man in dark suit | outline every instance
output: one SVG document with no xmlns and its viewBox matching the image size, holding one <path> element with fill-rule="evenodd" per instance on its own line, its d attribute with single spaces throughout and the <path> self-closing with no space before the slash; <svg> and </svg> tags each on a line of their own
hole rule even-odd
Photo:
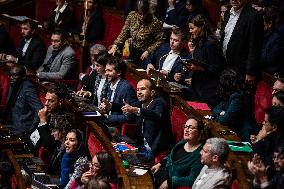
<svg viewBox="0 0 284 189">
<path fill-rule="evenodd" d="M 227 62 L 227 66 L 233 69 L 248 83 L 254 83 L 260 58 L 262 45 L 263 31 L 263 20 L 260 14 L 254 9 L 251 6 L 248 2 L 248 0 L 231 0 L 232 8 L 225 13 L 224 24 L 221 31 L 221 40 L 223 44 L 223 53 L 226 58 Z"/>
<path fill-rule="evenodd" d="M 184 31 L 183 31 L 179 28 L 173 28 L 170 38 L 170 43 L 166 43 L 162 45 L 159 49 L 152 54 L 146 59 L 147 69 L 147 73 L 151 73 L 151 69 L 159 69 L 162 75 L 166 77 L 167 81 L 174 82 L 184 82 L 185 76 L 185 74 L 182 63 L 183 59 L 191 59 L 191 56 L 184 47 L 184 45 L 187 41 L 187 37 Z"/>
<path fill-rule="evenodd" d="M 44 23 L 45 28 L 52 31 L 56 29 L 61 29 L 71 32 L 69 31 L 73 31 L 75 29 L 76 21 L 74 8 L 65 0 L 56 0 L 56 8 L 52 11 L 50 16 L 48 20 Z"/>
<path fill-rule="evenodd" d="M 23 37 L 20 42 L 20 46 L 19 47 L 17 56 L 8 55 L 7 54 L 6 59 L 16 63 L 18 63 L 22 65 L 31 70 L 36 71 L 43 62 L 45 56 L 46 50 L 44 42 L 36 32 L 37 24 L 31 20 L 29 19 L 25 19 L 21 25 L 21 33 Z"/>
<path fill-rule="evenodd" d="M 138 82 L 137 87 L 137 96 L 140 103 L 137 107 L 126 104 L 121 108 L 125 114 L 136 114 L 137 118 L 136 121 L 137 129 L 137 145 L 145 148 L 147 158 L 152 158 L 162 151 L 170 150 L 173 146 L 173 136 L 171 130 L 171 124 L 170 117 L 169 108 L 165 100 L 161 96 L 157 96 L 157 92 L 153 81 L 147 79 L 143 79 Z"/>
<path fill-rule="evenodd" d="M 107 62 L 105 70 L 105 74 L 109 82 L 110 82 L 107 93 L 108 99 L 103 99 L 101 104 L 98 106 L 106 118 L 106 124 L 113 126 L 120 126 L 124 122 L 129 121 L 128 117 L 122 112 L 121 107 L 126 103 L 133 105 L 138 102 L 137 101 L 134 90 L 128 82 L 128 81 L 124 79 L 125 74 L 126 70 L 126 66 L 120 58 L 116 57 L 110 57 Z"/>
<path fill-rule="evenodd" d="M 13 133 L 20 136 L 25 136 L 33 131 L 38 122 L 37 115 L 37 111 L 42 108 L 42 104 L 37 94 L 35 87 L 30 80 L 25 79 L 25 75 L 26 71 L 24 67 L 16 64 L 10 71 L 10 87 L 7 104 L 5 112 L 5 116 L 7 127 L 10 127 Z"/>
</svg>

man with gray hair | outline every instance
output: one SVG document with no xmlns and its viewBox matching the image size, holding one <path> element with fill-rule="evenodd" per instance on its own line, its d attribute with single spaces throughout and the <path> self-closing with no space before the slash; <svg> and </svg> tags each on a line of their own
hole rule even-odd
<svg viewBox="0 0 284 189">
<path fill-rule="evenodd" d="M 224 164 L 227 159 L 228 154 L 229 152 L 229 148 L 227 144 L 225 139 L 221 138 L 211 138 L 206 141 L 206 143 L 200 153 L 201 155 L 201 161 L 204 165 L 204 166 L 201 171 L 194 183 L 192 187 L 192 189 L 206 189 L 210 188 L 211 189 L 216 188 L 220 189 L 221 188 L 228 188 L 230 184 L 231 176 L 229 172 L 224 168 Z"/>
</svg>

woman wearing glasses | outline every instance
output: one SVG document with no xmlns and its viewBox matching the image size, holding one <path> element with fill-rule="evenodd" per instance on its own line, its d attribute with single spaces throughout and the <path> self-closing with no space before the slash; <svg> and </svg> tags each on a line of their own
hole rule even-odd
<svg viewBox="0 0 284 189">
<path fill-rule="evenodd" d="M 92 178 L 102 179 L 109 183 L 112 189 L 116 189 L 117 187 L 117 175 L 115 169 L 115 164 L 114 160 L 112 156 L 105 152 L 98 152 L 100 153 L 96 153 L 92 160 L 89 164 L 89 169 L 87 172 L 83 173 L 82 177 L 77 179 L 72 183 L 70 188 L 74 188 L 78 189 L 80 188 L 84 188 Z"/>
<path fill-rule="evenodd" d="M 203 166 L 200 161 L 201 156 L 200 152 L 202 149 L 204 142 L 204 127 L 202 121 L 196 118 L 192 117 L 187 120 L 185 125 L 183 126 L 184 130 L 184 139 L 174 146 L 170 154 L 159 163 L 155 165 L 151 169 L 154 175 L 156 182 L 156 188 L 162 189 L 169 188 L 176 188 L 182 186 L 186 186 L 191 187 Z"/>
</svg>

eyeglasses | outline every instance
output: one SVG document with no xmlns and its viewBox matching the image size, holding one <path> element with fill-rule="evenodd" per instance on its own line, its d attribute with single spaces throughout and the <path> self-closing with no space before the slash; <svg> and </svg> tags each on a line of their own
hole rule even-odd
<svg viewBox="0 0 284 189">
<path fill-rule="evenodd" d="M 198 128 L 191 125 L 183 125 L 183 128 L 186 129 L 195 130 L 196 129 L 197 131 Z"/>
</svg>

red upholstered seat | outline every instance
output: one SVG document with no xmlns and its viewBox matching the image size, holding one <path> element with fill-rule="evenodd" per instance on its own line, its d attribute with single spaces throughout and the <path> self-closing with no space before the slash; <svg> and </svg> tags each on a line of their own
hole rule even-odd
<svg viewBox="0 0 284 189">
<path fill-rule="evenodd" d="M 118 10 L 124 10 L 126 4 L 126 0 L 117 0 L 116 6 Z"/>
<path fill-rule="evenodd" d="M 10 28 L 10 32 L 9 30 L 10 35 L 13 40 L 13 41 L 17 48 L 19 47 L 20 41 L 22 37 L 21 33 L 21 29 L 19 25 L 13 24 L 12 24 Z"/>
<path fill-rule="evenodd" d="M 124 17 L 121 15 L 116 15 L 105 12 L 104 15 L 105 25 L 106 23 L 105 35 L 103 44 L 107 47 L 113 44 L 113 43 L 117 37 L 120 33 L 124 25 Z"/>
<path fill-rule="evenodd" d="M 137 85 L 138 81 L 132 77 L 131 78 L 131 74 L 130 76 L 127 72 L 125 78 L 127 80 L 136 92 L 137 89 Z"/>
<path fill-rule="evenodd" d="M 48 165 L 49 162 L 51 157 L 51 154 L 49 150 L 43 147 L 40 147 L 39 151 L 38 152 L 38 157 L 43 161 L 45 165 Z"/>
<path fill-rule="evenodd" d="M 92 132 L 91 132 L 88 138 L 88 149 L 91 156 L 92 158 L 96 153 L 105 151 L 105 150 L 99 141 Z"/>
<path fill-rule="evenodd" d="M 257 123 L 261 125 L 264 119 L 264 110 L 271 106 L 272 94 L 272 90 L 270 86 L 264 82 L 262 81 L 260 81 L 257 86 L 257 87 L 254 100 L 255 106 L 254 111 L 255 118 L 257 122 Z"/>
<path fill-rule="evenodd" d="M 136 124 L 133 124 L 125 123 L 122 125 L 121 134 L 122 135 L 124 135 L 132 139 L 135 139 L 136 131 Z"/>
<path fill-rule="evenodd" d="M 1 109 L 5 109 L 6 104 L 7 102 L 7 98 L 9 90 L 9 78 L 7 74 L 1 70 L 0 71 L 0 79 L 1 83 L 0 88 L 0 107 Z"/>
<path fill-rule="evenodd" d="M 187 117 L 183 111 L 179 108 L 177 107 L 173 107 L 171 117 L 172 130 L 175 140 L 176 143 L 183 139 L 183 129 L 182 125 L 184 125 L 187 119 Z"/>
<path fill-rule="evenodd" d="M 36 6 L 37 6 L 37 10 L 36 19 L 37 20 L 41 23 L 43 23 L 44 19 L 44 18 L 49 17 L 51 12 L 55 7 L 56 5 L 54 0 L 40 0 L 36 1 L 38 2 Z"/>
</svg>

